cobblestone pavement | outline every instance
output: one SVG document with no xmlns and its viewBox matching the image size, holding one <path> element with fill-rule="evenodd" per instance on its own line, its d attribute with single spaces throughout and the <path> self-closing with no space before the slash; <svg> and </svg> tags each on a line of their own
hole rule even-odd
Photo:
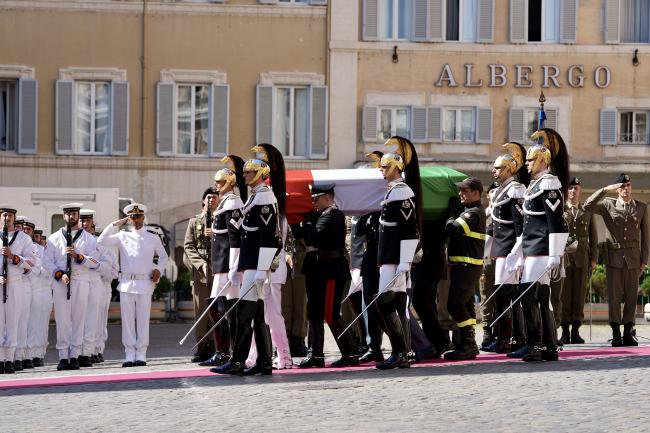
<svg viewBox="0 0 650 433">
<path fill-rule="evenodd" d="M 2 410 L 1 423 L 3 432 L 63 431 L 74 432 L 117 431 L 124 432 L 273 431 L 286 432 L 351 430 L 357 432 L 436 431 L 525 431 L 564 432 L 647 431 L 647 391 L 650 385 L 650 356 L 565 360 L 555 363 L 528 364 L 520 362 L 492 363 L 486 362 L 468 365 L 448 364 L 382 372 L 374 370 L 280 375 L 268 377 L 208 377 L 22 389 L 0 391 Z M 184 324 L 152 324 L 149 370 L 196 368 L 188 360 L 190 344 L 181 348 L 177 343 L 189 326 Z M 119 326 L 112 325 L 106 364 L 65 374 L 87 374 L 122 372 Z M 592 341 L 584 347 L 605 347 L 610 328 L 599 324 L 593 328 Z M 44 369 L 16 374 L 12 378 L 61 375 L 50 365 Z M 639 325 L 638 335 L 650 337 L 650 326 Z M 334 343 L 330 335 L 326 345 L 332 358 L 336 355 Z M 588 326 L 582 329 L 584 338 L 589 336 Z M 647 345 L 650 341 L 640 339 L 641 344 Z"/>
</svg>

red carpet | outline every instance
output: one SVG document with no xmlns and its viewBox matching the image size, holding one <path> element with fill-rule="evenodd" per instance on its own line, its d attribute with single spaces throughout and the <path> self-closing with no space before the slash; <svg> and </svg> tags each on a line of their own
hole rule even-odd
<svg viewBox="0 0 650 433">
<path fill-rule="evenodd" d="M 28 378 L 30 377 L 18 378 L 7 375 L 0 376 L 0 390 L 8 389 L 76 385 L 115 382 L 123 382 L 200 377 L 231 377 L 216 375 L 210 372 L 208 368 L 196 368 L 172 370 L 140 372 L 133 370 L 122 373 L 112 373 L 88 375 L 71 375 Z M 650 356 L 650 346 L 641 346 L 643 347 L 608 348 L 565 350 L 560 353 L 560 359 L 581 359 L 615 357 L 644 356 Z M 503 355 L 495 354 L 481 354 L 477 359 L 468 361 L 460 361 L 452 362 L 441 360 L 426 361 L 415 364 L 411 367 L 431 367 L 450 366 L 464 364 L 507 362 L 519 362 Z M 300 369 L 296 368 L 274 372 L 275 375 L 311 374 L 374 370 L 374 366 L 370 364 L 361 366 L 335 369 L 325 368 Z"/>
</svg>

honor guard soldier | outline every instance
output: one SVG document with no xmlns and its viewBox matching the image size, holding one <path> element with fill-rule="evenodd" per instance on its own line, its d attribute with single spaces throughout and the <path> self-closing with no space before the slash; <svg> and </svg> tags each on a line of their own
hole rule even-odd
<svg viewBox="0 0 650 433">
<path fill-rule="evenodd" d="M 23 275 L 31 269 L 30 263 L 35 263 L 34 250 L 31 238 L 20 230 L 15 228 L 14 223 L 16 216 L 16 209 L 10 206 L 0 206 L 0 213 L 2 228 L 0 255 L 2 255 L 2 272 L 0 276 L 0 285 L 2 289 L 0 305 L 0 374 L 11 374 L 15 372 L 14 363 L 15 352 L 18 344 L 18 329 L 19 315 L 22 307 L 23 297 L 19 295 L 25 291 L 25 286 L 29 283 Z"/>
<path fill-rule="evenodd" d="M 632 198 L 632 189 L 630 175 L 620 173 L 615 183 L 598 190 L 587 199 L 584 206 L 585 210 L 602 216 L 609 233 L 605 245 L 605 253 L 603 259 L 606 265 L 607 293 L 609 308 L 609 320 L 612 330 L 612 347 L 637 346 L 634 327 L 639 274 L 648 265 L 650 236 L 649 220 L 646 204 Z M 607 193 L 618 193 L 618 198 L 605 197 Z M 623 317 L 621 317 L 620 299 L 624 299 Z M 624 333 L 621 339 L 620 327 L 621 321 L 624 325 Z"/>
<path fill-rule="evenodd" d="M 34 367 L 40 367 L 44 365 L 44 359 L 48 343 L 49 322 L 52 309 L 52 299 L 51 278 L 42 266 L 42 262 L 45 250 L 41 243 L 42 241 L 43 229 L 39 227 L 35 227 L 33 237 L 33 243 L 37 256 L 36 260 L 40 263 L 39 269 L 31 269 L 29 281 L 32 287 L 31 310 L 27 333 L 27 344 L 32 363 Z"/>
<path fill-rule="evenodd" d="M 445 228 L 445 232 L 449 238 L 447 250 L 447 259 L 450 266 L 450 287 L 447 308 L 459 331 L 459 345 L 452 351 L 445 353 L 444 358 L 448 360 L 462 360 L 473 359 L 478 355 L 479 350 L 475 340 L 475 332 L 476 318 L 474 306 L 474 294 L 482 271 L 486 224 L 485 210 L 480 201 L 483 190 L 482 182 L 476 178 L 468 178 L 455 184 L 458 186 L 461 203 L 465 207 L 457 218 L 448 220 Z"/>
<path fill-rule="evenodd" d="M 59 363 L 56 370 L 75 370 L 80 368 L 79 359 L 82 355 L 82 349 L 84 337 L 84 325 L 89 297 L 90 283 L 90 272 L 98 267 L 99 263 L 95 258 L 97 251 L 97 242 L 94 236 L 82 229 L 80 222 L 80 209 L 84 206 L 80 203 L 70 203 L 61 206 L 66 226 L 54 233 L 48 238 L 43 265 L 54 278 L 53 287 L 53 292 L 57 337 L 57 349 L 59 353 Z"/>
<path fill-rule="evenodd" d="M 350 257 L 349 265 L 351 277 L 348 293 L 346 297 L 349 301 L 349 305 L 355 317 L 363 311 L 363 283 L 361 273 L 361 268 L 365 246 L 365 238 L 359 226 L 359 221 L 363 220 L 358 216 L 352 216 L 350 219 Z M 364 355 L 369 349 L 367 342 L 367 335 L 366 328 L 363 319 L 356 328 L 358 339 L 357 343 L 359 356 Z"/>
<path fill-rule="evenodd" d="M 184 252 L 191 265 L 192 283 L 192 293 L 194 312 L 196 318 L 208 307 L 206 302 L 210 295 L 211 288 L 208 287 L 208 275 L 211 271 L 208 264 L 210 256 L 210 237 L 206 234 L 206 230 L 211 228 L 207 226 L 208 212 L 210 216 L 216 209 L 218 201 L 218 194 L 211 186 L 202 193 L 202 212 L 189 220 L 184 240 Z M 198 347 L 192 358 L 192 362 L 202 362 L 208 360 L 214 353 L 212 341 L 204 340 Z M 197 341 L 211 328 L 207 317 L 195 328 L 195 334 Z"/>
<path fill-rule="evenodd" d="M 405 368 L 410 366 L 408 355 L 411 346 L 410 342 L 409 321 L 407 313 L 407 296 L 406 291 L 411 267 L 419 241 L 419 227 L 421 219 L 421 202 L 419 169 L 417 155 L 411 142 L 403 137 L 393 136 L 385 144 L 398 146 L 396 153 L 385 153 L 380 160 L 380 169 L 388 185 L 388 190 L 383 199 L 380 220 L 379 243 L 378 247 L 379 285 L 377 302 L 385 323 L 386 331 L 391 343 L 392 351 L 390 357 L 375 367 L 379 369 Z"/>
<path fill-rule="evenodd" d="M 562 330 L 561 343 L 566 344 L 582 344 L 586 341 L 578 334 L 584 315 L 584 306 L 590 270 L 595 268 L 597 257 L 597 246 L 598 242 L 595 216 L 592 212 L 588 212 L 580 202 L 581 186 L 579 178 L 573 177 L 569 184 L 564 216 L 569 232 L 569 237 L 564 260 L 566 276 L 562 281 L 561 300 L 562 310 L 557 312 L 560 316 Z"/>
<path fill-rule="evenodd" d="M 307 288 L 307 303 L 310 331 L 315 341 L 311 341 L 310 355 L 301 362 L 300 367 L 322 367 L 324 362 L 323 357 L 324 330 L 323 319 L 327 323 L 338 344 L 342 357 L 338 360 L 332 363 L 331 367 L 341 367 L 359 364 L 355 345 L 351 334 L 347 332 L 341 335 L 345 327 L 340 311 L 345 283 L 350 280 L 350 273 L 345 251 L 346 224 L 344 214 L 334 205 L 334 184 L 309 185 L 315 210 L 320 214 L 314 224 L 304 224 L 304 235 L 307 244 L 318 249 L 314 283 Z M 317 331 L 311 331 L 311 327 L 316 327 Z"/>
<path fill-rule="evenodd" d="M 14 363 L 14 369 L 17 371 L 34 368 L 33 362 L 28 350 L 29 324 L 33 317 L 32 310 L 33 282 L 36 283 L 40 281 L 42 256 L 41 252 L 32 240 L 33 254 L 33 259 L 26 261 L 24 271 L 24 280 L 23 289 L 20 294 L 21 300 L 21 309 L 19 313 L 18 328 L 18 337 Z M 22 230 L 31 240 L 35 227 L 35 222 L 28 217 L 19 217 L 22 221 Z"/>
<path fill-rule="evenodd" d="M 222 162 L 229 164 L 230 168 L 224 168 L 217 171 L 214 177 L 214 189 L 219 193 L 219 200 L 214 215 L 212 228 L 211 255 L 211 264 L 214 278 L 208 303 L 216 299 L 210 310 L 210 315 L 215 324 L 233 306 L 238 297 L 241 284 L 241 274 L 238 270 L 238 266 L 240 251 L 240 231 L 243 218 L 242 208 L 247 197 L 247 188 L 243 178 L 243 169 L 244 161 L 239 157 L 232 154 L 223 158 Z M 202 366 L 219 366 L 225 364 L 230 358 L 231 348 L 234 344 L 236 325 L 236 311 L 232 310 L 228 317 L 213 332 L 215 352 L 211 358 L 198 364 Z"/>
<path fill-rule="evenodd" d="M 95 350 L 97 362 L 102 363 L 104 359 L 103 355 L 108 337 L 108 315 L 112 294 L 112 281 L 119 277 L 119 265 L 117 255 L 117 250 L 114 248 L 107 248 L 98 244 L 98 248 L 100 252 L 100 268 L 101 284 L 100 291 L 102 292 L 100 300 L 99 312 L 97 319 L 98 326 L 97 331 L 96 348 Z M 100 233 L 93 222 L 92 228 L 97 237 Z"/>
<path fill-rule="evenodd" d="M 211 369 L 211 372 L 237 375 L 272 374 L 271 343 L 270 331 L 265 321 L 264 302 L 261 296 L 263 286 L 268 279 L 271 265 L 280 245 L 277 226 L 278 222 L 277 201 L 273 192 L 264 182 L 270 175 L 270 169 L 266 162 L 252 158 L 245 163 L 243 171 L 245 180 L 251 191 L 248 199 L 243 208 L 244 218 L 241 228 L 240 253 L 238 265 L 238 271 L 242 272 L 242 283 L 236 307 L 237 315 L 236 337 L 232 358 L 224 365 Z M 254 328 L 257 349 L 257 361 L 251 368 L 245 370 L 245 364 L 251 345 Z"/>
<path fill-rule="evenodd" d="M 560 135 L 552 129 L 543 128 L 532 135 L 533 140 L 541 139 L 543 143 L 529 148 L 526 157 L 526 165 L 531 176 L 531 181 L 524 196 L 523 210 L 524 214 L 524 222 L 522 236 L 506 259 L 506 271 L 517 272 L 524 266 L 519 290 L 525 293 L 521 299 L 527 327 L 527 336 L 532 349 L 530 353 L 523 355 L 523 361 L 558 361 L 557 337 L 553 312 L 550 306 L 550 278 L 559 276 L 561 264 L 561 258 L 564 253 L 568 234 L 563 216 L 564 202 L 564 191 L 568 185 L 568 158 L 565 145 Z"/>
<path fill-rule="evenodd" d="M 506 270 L 505 263 L 507 255 L 511 252 L 523 230 L 523 203 L 526 186 L 531 178 L 524 164 L 526 150 L 522 145 L 516 142 L 510 142 L 501 146 L 508 152 L 496 158 L 492 171 L 492 175 L 498 186 L 490 191 L 490 201 L 491 235 L 486 241 L 486 256 L 494 261 L 494 290 L 499 290 L 494 297 L 496 308 L 495 313 L 497 317 L 509 307 L 510 301 L 515 299 L 518 295 L 519 276 L 517 272 L 511 273 Z M 493 350 L 498 353 L 508 353 L 511 348 L 511 340 L 514 328 L 514 343 L 520 346 L 513 349 L 517 350 L 524 344 L 523 324 L 520 315 L 520 308 L 517 304 L 497 325 L 498 333 Z"/>
<path fill-rule="evenodd" d="M 119 259 L 120 267 L 118 291 L 120 292 L 120 305 L 122 328 L 122 342 L 125 348 L 125 360 L 121 367 L 146 366 L 146 352 L 149 342 L 149 324 L 151 309 L 151 300 L 155 285 L 160 279 L 168 260 L 168 256 L 159 237 L 155 234 L 150 232 L 144 227 L 145 215 L 147 208 L 142 204 L 134 203 L 126 206 L 123 210 L 127 217 L 110 223 L 99 236 L 98 243 L 106 247 L 117 247 L 119 251 Z M 131 231 L 120 230 L 128 221 L 132 224 Z M 158 256 L 157 263 L 154 263 L 154 255 Z"/>
</svg>

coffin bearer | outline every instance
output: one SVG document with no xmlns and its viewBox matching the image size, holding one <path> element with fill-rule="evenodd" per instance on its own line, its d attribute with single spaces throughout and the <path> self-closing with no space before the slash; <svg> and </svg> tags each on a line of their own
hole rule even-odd
<svg viewBox="0 0 650 433">
<path fill-rule="evenodd" d="M 0 238 L 0 254 L 2 258 L 2 267 L 0 275 L 0 374 L 10 374 L 15 372 L 13 361 L 17 345 L 18 331 L 18 315 L 21 308 L 21 298 L 17 293 L 24 290 L 25 284 L 29 284 L 24 277 L 25 269 L 29 269 L 28 261 L 34 263 L 33 248 L 31 238 L 27 235 L 13 226 L 17 210 L 11 206 L 0 206 L 0 211 L 2 234 Z"/>
<path fill-rule="evenodd" d="M 585 297 L 588 285 L 589 271 L 594 269 L 597 259 L 597 231 L 594 214 L 585 210 L 580 201 L 581 187 L 580 178 L 574 177 L 570 180 L 564 213 L 564 217 L 569 231 L 569 238 L 564 258 L 566 275 L 562 284 L 562 309 L 560 317 L 562 330 L 561 343 L 566 344 L 583 344 L 585 340 L 578 334 L 584 315 L 584 309 Z"/>
<path fill-rule="evenodd" d="M 202 212 L 189 220 L 184 241 L 185 254 L 191 264 L 192 284 L 192 291 L 194 314 L 197 319 L 207 308 L 206 300 L 210 297 L 210 289 L 207 284 L 208 275 L 210 271 L 208 262 L 210 255 L 211 234 L 207 236 L 206 231 L 212 229 L 207 224 L 208 216 L 216 210 L 218 202 L 218 192 L 211 187 L 202 192 Z M 192 358 L 192 362 L 202 362 L 208 360 L 214 353 L 213 343 L 211 339 L 207 339 L 198 346 L 197 351 Z M 197 342 L 210 328 L 209 318 L 205 317 L 195 330 Z"/>
<path fill-rule="evenodd" d="M 54 233 L 48 238 L 43 265 L 54 278 L 53 291 L 57 337 L 57 347 L 60 359 L 57 370 L 74 370 L 80 367 L 78 358 L 82 355 L 82 349 L 84 333 L 84 324 L 88 302 L 90 286 L 90 272 L 98 267 L 100 263 L 96 260 L 97 248 L 97 242 L 94 236 L 82 229 L 80 222 L 80 209 L 84 206 L 80 203 L 71 203 L 61 206 L 66 226 Z"/>
<path fill-rule="evenodd" d="M 465 207 L 457 218 L 448 220 L 445 228 L 445 232 L 449 238 L 447 250 L 447 259 L 450 266 L 450 286 L 447 307 L 459 330 L 460 338 L 459 345 L 452 351 L 445 353 L 444 357 L 448 360 L 460 360 L 473 359 L 478 355 L 479 350 L 475 340 L 475 333 L 476 317 L 474 305 L 474 295 L 482 272 L 486 224 L 485 210 L 480 201 L 483 190 L 482 182 L 476 178 L 469 178 L 457 183 L 461 204 Z"/>
<path fill-rule="evenodd" d="M 612 328 L 612 347 L 637 346 L 634 326 L 639 274 L 648 264 L 650 249 L 650 230 L 646 204 L 632 198 L 632 189 L 630 175 L 620 174 L 616 179 L 616 183 L 599 189 L 586 200 L 584 207 L 586 211 L 601 215 L 608 230 L 604 260 L 606 268 L 609 310 L 609 321 Z M 621 319 L 624 325 L 624 334 L 621 340 L 620 327 Z M 620 299 L 624 300 L 623 316 L 621 317 Z M 616 193 L 618 198 L 604 197 L 609 193 Z"/>
<path fill-rule="evenodd" d="M 149 341 L 149 324 L 151 305 L 151 298 L 155 285 L 159 280 L 168 260 L 168 256 L 159 237 L 144 228 L 146 206 L 134 202 L 123 209 L 127 217 L 116 221 L 107 226 L 99 237 L 98 244 L 107 247 L 117 247 L 119 251 L 120 272 L 118 290 L 120 294 L 120 303 L 122 327 L 122 340 L 126 354 L 122 367 L 146 366 L 146 352 Z M 129 221 L 132 226 L 130 231 L 119 229 Z M 158 255 L 158 262 L 154 263 L 154 255 Z"/>
</svg>

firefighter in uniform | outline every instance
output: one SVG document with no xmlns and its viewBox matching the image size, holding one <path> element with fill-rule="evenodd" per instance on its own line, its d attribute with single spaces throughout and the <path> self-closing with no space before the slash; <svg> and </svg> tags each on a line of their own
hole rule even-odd
<svg viewBox="0 0 650 433">
<path fill-rule="evenodd" d="M 490 192 L 490 215 L 492 222 L 491 236 L 486 242 L 486 255 L 494 261 L 494 290 L 501 287 L 494 297 L 496 317 L 500 315 L 517 295 L 517 289 L 519 277 L 516 272 L 511 274 L 505 268 L 505 259 L 512 250 L 523 229 L 523 199 L 530 177 L 524 164 L 525 148 L 517 142 L 510 142 L 501 146 L 508 152 L 496 158 L 492 171 L 493 177 L 499 185 Z M 520 308 L 517 304 L 498 324 L 498 333 L 494 347 L 494 351 L 498 353 L 508 353 L 511 347 L 514 326 L 515 345 L 523 343 L 523 325 L 520 315 Z"/>
<path fill-rule="evenodd" d="M 201 213 L 189 219 L 184 241 L 184 252 L 191 266 L 192 282 L 192 293 L 195 318 L 199 316 L 207 307 L 206 301 L 210 295 L 208 284 L 210 245 L 210 238 L 205 231 L 209 228 L 206 221 L 208 212 L 212 213 L 216 210 L 218 196 L 215 190 L 211 187 L 205 190 L 202 197 L 203 208 Z M 201 362 L 209 360 L 215 350 L 212 346 L 213 342 L 208 339 L 201 343 L 192 358 L 192 362 Z M 197 341 L 207 332 L 210 327 L 209 319 L 207 317 L 194 329 Z"/>
<path fill-rule="evenodd" d="M 520 294 L 526 291 L 522 298 L 522 306 L 526 321 L 528 342 L 532 347 L 532 351 L 522 356 L 523 361 L 558 361 L 557 339 L 554 314 L 550 302 L 550 279 L 558 277 L 561 266 L 561 258 L 564 253 L 568 234 L 563 216 L 564 202 L 564 190 L 568 184 L 568 158 L 565 145 L 560 135 L 552 129 L 543 128 L 532 135 L 533 139 L 542 139 L 543 145 L 538 144 L 528 149 L 526 160 L 526 165 L 531 176 L 531 181 L 524 196 L 522 208 L 524 212 L 524 222 L 522 235 L 506 258 L 506 271 L 511 272 L 523 271 L 520 283 Z"/>
<path fill-rule="evenodd" d="M 380 160 L 380 169 L 388 185 L 388 190 L 383 199 L 380 220 L 378 251 L 379 279 L 377 303 L 385 324 L 385 329 L 391 343 L 392 351 L 390 357 L 375 366 L 379 369 L 405 368 L 410 366 L 408 355 L 410 348 L 410 328 L 407 310 L 407 296 L 406 291 L 411 267 L 419 241 L 419 227 L 421 220 L 421 203 L 419 166 L 416 152 L 411 142 L 403 137 L 395 136 L 387 140 L 386 145 L 398 145 L 396 153 L 385 153 Z"/>
<path fill-rule="evenodd" d="M 216 296 L 216 301 L 212 306 L 209 313 L 215 324 L 233 306 L 238 297 L 241 284 L 241 274 L 238 270 L 238 265 L 240 250 L 240 231 L 243 218 L 242 210 L 244 201 L 247 196 L 247 189 L 243 179 L 243 169 L 244 161 L 239 157 L 232 154 L 223 158 L 222 162 L 229 164 L 230 168 L 224 168 L 216 172 L 214 177 L 215 189 L 219 195 L 219 202 L 215 211 L 211 233 L 211 264 L 214 277 L 209 302 L 210 304 Z M 208 360 L 198 363 L 202 366 L 218 366 L 226 363 L 230 358 L 230 350 L 234 342 L 236 323 L 236 313 L 233 309 L 228 317 L 213 331 L 213 339 L 216 350 L 213 356 Z"/>
<path fill-rule="evenodd" d="M 272 374 L 272 352 L 270 330 L 265 321 L 264 301 L 261 296 L 263 287 L 269 278 L 270 267 L 280 245 L 278 239 L 278 216 L 277 201 L 273 192 L 265 183 L 270 174 L 270 169 L 266 162 L 256 159 L 246 161 L 243 170 L 243 176 L 250 189 L 250 196 L 242 209 L 244 216 L 240 232 L 241 238 L 238 271 L 242 273 L 242 282 L 236 307 L 237 314 L 236 335 L 232 358 L 225 364 L 211 369 L 211 372 L 237 375 Z M 253 366 L 246 370 L 245 362 L 249 352 L 253 335 L 253 328 L 255 333 L 255 343 L 257 347 L 257 360 Z"/>
<path fill-rule="evenodd" d="M 557 312 L 560 317 L 562 332 L 560 341 L 564 344 L 584 344 L 584 339 L 578 334 L 584 315 L 584 306 L 588 280 L 589 270 L 595 268 L 597 257 L 597 245 L 598 241 L 595 215 L 591 212 L 585 211 L 584 207 L 580 202 L 581 185 L 578 177 L 574 177 L 570 180 L 564 213 L 564 217 L 569 231 L 569 238 L 564 260 L 566 276 L 562 279 L 561 300 L 562 310 Z"/>
<path fill-rule="evenodd" d="M 646 204 L 632 198 L 631 176 L 621 173 L 616 179 L 616 183 L 598 190 L 587 199 L 584 206 L 586 211 L 602 216 L 609 233 L 606 243 L 606 251 L 603 259 L 606 265 L 606 269 L 609 312 L 609 321 L 612 328 L 612 346 L 638 346 L 634 326 L 639 274 L 648 264 L 650 253 L 649 243 L 650 239 L 649 219 Z M 604 197 L 609 193 L 618 193 L 618 198 Z M 623 339 L 620 332 L 621 320 L 624 325 Z M 624 300 L 623 316 L 620 307 L 621 299 Z"/>
<path fill-rule="evenodd" d="M 313 205 L 319 215 L 315 223 L 308 223 L 304 225 L 304 235 L 306 243 L 318 249 L 314 283 L 308 287 L 308 304 L 309 326 L 317 327 L 317 331 L 311 334 L 320 336 L 324 335 L 324 327 L 323 320 L 327 323 L 338 344 L 342 357 L 338 360 L 332 363 L 331 367 L 341 367 L 359 364 L 358 357 L 355 344 L 351 334 L 347 332 L 341 335 L 345 327 L 341 313 L 341 303 L 346 282 L 350 280 L 350 272 L 345 253 L 346 224 L 344 215 L 334 204 L 334 184 L 327 184 L 318 186 L 310 185 Z M 318 337 L 311 341 L 311 356 L 307 358 L 300 364 L 300 368 L 323 366 L 323 338 Z"/>
<path fill-rule="evenodd" d="M 474 294 L 482 272 L 486 224 L 485 210 L 480 201 L 483 190 L 482 182 L 476 178 L 468 178 L 455 184 L 459 187 L 460 200 L 464 207 L 460 216 L 454 219 L 449 219 L 445 227 L 445 232 L 448 237 L 447 258 L 449 265 L 450 287 L 447 308 L 459 330 L 459 343 L 452 351 L 445 353 L 444 358 L 448 360 L 460 360 L 473 359 L 478 355 L 479 350 L 475 340 L 475 332 L 476 318 L 474 306 Z"/>
</svg>

